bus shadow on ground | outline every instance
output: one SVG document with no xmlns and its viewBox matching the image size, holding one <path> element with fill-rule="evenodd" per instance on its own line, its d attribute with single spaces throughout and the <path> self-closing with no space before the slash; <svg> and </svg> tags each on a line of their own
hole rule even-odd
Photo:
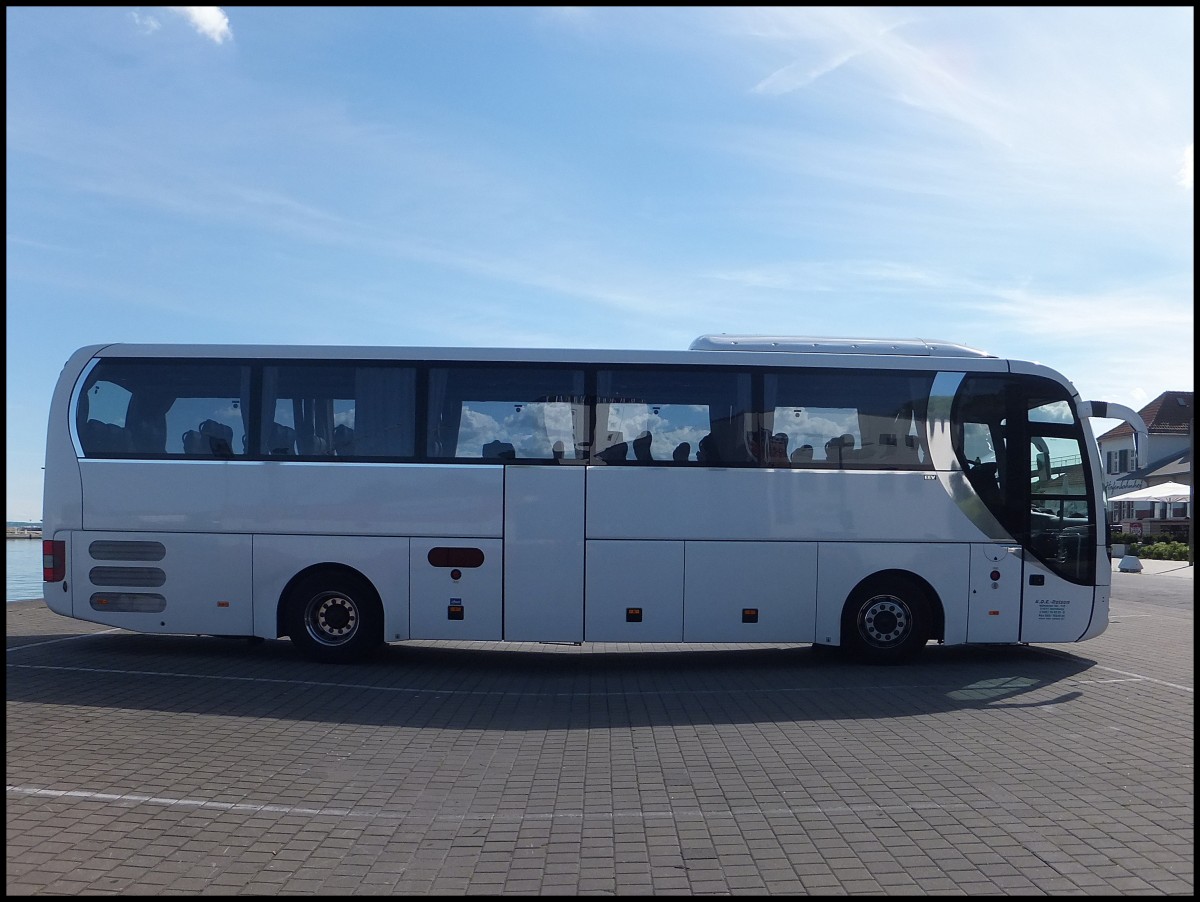
<svg viewBox="0 0 1200 902">
<path fill-rule="evenodd" d="M 409 728 L 512 730 L 631 727 L 760 722 L 903 718 L 958 711 L 1061 706 L 1081 697 L 1081 678 L 1096 662 L 1088 658 L 1031 646 L 929 646 L 910 663 L 890 667 L 856 662 L 835 649 L 806 645 L 631 651 L 565 646 L 539 651 L 506 647 L 499 643 L 389 645 L 360 665 L 331 665 L 308 662 L 287 639 L 256 643 L 230 638 L 104 634 L 35 648 L 39 640 L 63 638 L 28 636 L 8 649 L 7 701 L 17 702 Z"/>
</svg>

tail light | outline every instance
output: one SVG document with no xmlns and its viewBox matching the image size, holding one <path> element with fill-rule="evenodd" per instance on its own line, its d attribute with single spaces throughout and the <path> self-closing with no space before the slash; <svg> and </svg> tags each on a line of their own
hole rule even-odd
<svg viewBox="0 0 1200 902">
<path fill-rule="evenodd" d="M 65 541 L 43 540 L 43 581 L 48 582 L 62 582 L 65 577 Z"/>
</svg>

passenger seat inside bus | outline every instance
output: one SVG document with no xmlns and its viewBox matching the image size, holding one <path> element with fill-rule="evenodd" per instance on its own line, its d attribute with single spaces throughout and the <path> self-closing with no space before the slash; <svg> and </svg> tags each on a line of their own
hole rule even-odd
<svg viewBox="0 0 1200 902">
<path fill-rule="evenodd" d="M 210 419 L 201 423 L 197 429 L 185 432 L 182 438 L 184 453 L 191 454 L 210 455 L 218 457 L 233 457 L 232 443 L 233 437 L 232 427 Z"/>
<path fill-rule="evenodd" d="M 825 448 L 826 462 L 832 465 L 840 467 L 843 463 L 847 449 L 844 443 L 844 436 L 839 436 L 831 439 L 826 443 Z M 853 444 L 853 440 L 851 437 L 851 448 Z"/>
<path fill-rule="evenodd" d="M 486 459 L 510 460 L 515 459 L 516 455 L 514 446 L 510 443 L 498 440 L 494 440 L 483 445 L 481 455 Z"/>
<path fill-rule="evenodd" d="M 133 450 L 132 445 L 132 439 L 128 430 L 123 427 L 93 419 L 88 419 L 80 437 L 85 454 L 90 453 L 120 452 Z"/>
<path fill-rule="evenodd" d="M 624 440 L 622 431 L 609 431 L 606 437 L 606 446 L 594 454 L 595 459 L 607 464 L 624 464 L 628 456 L 629 442 Z"/>
<path fill-rule="evenodd" d="M 268 442 L 268 454 L 272 456 L 289 456 L 294 453 L 295 429 L 273 422 L 271 426 L 271 431 Z"/>
<path fill-rule="evenodd" d="M 796 464 L 805 464 L 813 461 L 814 449 L 811 444 L 804 444 L 797 448 L 791 453 L 790 458 L 791 463 Z"/>
<path fill-rule="evenodd" d="M 232 456 L 233 430 L 231 426 L 212 420 L 207 420 L 200 424 L 200 432 L 207 437 L 213 454 L 217 456 Z"/>
<path fill-rule="evenodd" d="M 606 448 L 596 454 L 597 458 L 606 464 L 624 464 L 627 460 L 629 443 L 625 441 L 621 441 Z"/>
<path fill-rule="evenodd" d="M 354 454 L 354 430 L 347 426 L 340 424 L 333 428 L 333 447 L 334 453 L 338 456 L 349 456 Z"/>
<path fill-rule="evenodd" d="M 846 460 L 853 460 L 865 465 L 878 464 L 889 467 L 908 467 L 917 465 L 919 461 L 915 435 L 905 435 L 902 444 L 897 433 L 887 432 L 879 434 L 876 442 L 850 454 L 844 456 Z"/>
<path fill-rule="evenodd" d="M 994 462 L 975 463 L 967 472 L 968 479 L 986 506 L 995 511 L 1003 506 L 1003 495 L 1000 489 L 998 477 L 998 464 Z"/>
<path fill-rule="evenodd" d="M 652 434 L 648 431 L 643 431 L 633 440 L 632 445 L 636 461 L 649 461 L 653 460 L 651 449 L 652 441 Z"/>
<path fill-rule="evenodd" d="M 768 443 L 768 463 L 772 466 L 785 466 L 790 462 L 790 458 L 787 449 L 789 437 L 786 433 L 779 432 L 769 436 Z"/>
<path fill-rule="evenodd" d="M 325 440 L 321 436 L 313 435 L 297 435 L 297 452 L 304 455 L 320 456 L 326 454 L 328 449 Z"/>
</svg>

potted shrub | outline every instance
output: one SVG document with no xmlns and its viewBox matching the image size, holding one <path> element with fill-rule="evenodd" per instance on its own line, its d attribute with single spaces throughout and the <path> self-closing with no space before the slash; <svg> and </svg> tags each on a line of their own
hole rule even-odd
<svg viewBox="0 0 1200 902">
<path fill-rule="evenodd" d="M 1114 559 L 1123 557 L 1128 554 L 1136 554 L 1139 546 L 1138 541 L 1139 537 L 1133 534 L 1124 532 L 1115 532 L 1112 536 L 1112 556 Z"/>
</svg>

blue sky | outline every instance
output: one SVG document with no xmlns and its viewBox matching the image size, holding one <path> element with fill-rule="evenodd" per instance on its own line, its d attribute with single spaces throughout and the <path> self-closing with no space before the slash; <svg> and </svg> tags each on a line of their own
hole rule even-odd
<svg viewBox="0 0 1200 902">
<path fill-rule="evenodd" d="M 1064 373 L 1086 397 L 1141 407 L 1165 390 L 1193 390 L 1193 151 L 1194 13 L 1192 8 L 422 8 L 6 8 L 7 228 L 7 519 L 39 519 L 46 416 L 54 380 L 73 349 L 108 341 L 438 345 L 680 349 L 709 332 L 944 339 L 1046 364 Z"/>
</svg>

